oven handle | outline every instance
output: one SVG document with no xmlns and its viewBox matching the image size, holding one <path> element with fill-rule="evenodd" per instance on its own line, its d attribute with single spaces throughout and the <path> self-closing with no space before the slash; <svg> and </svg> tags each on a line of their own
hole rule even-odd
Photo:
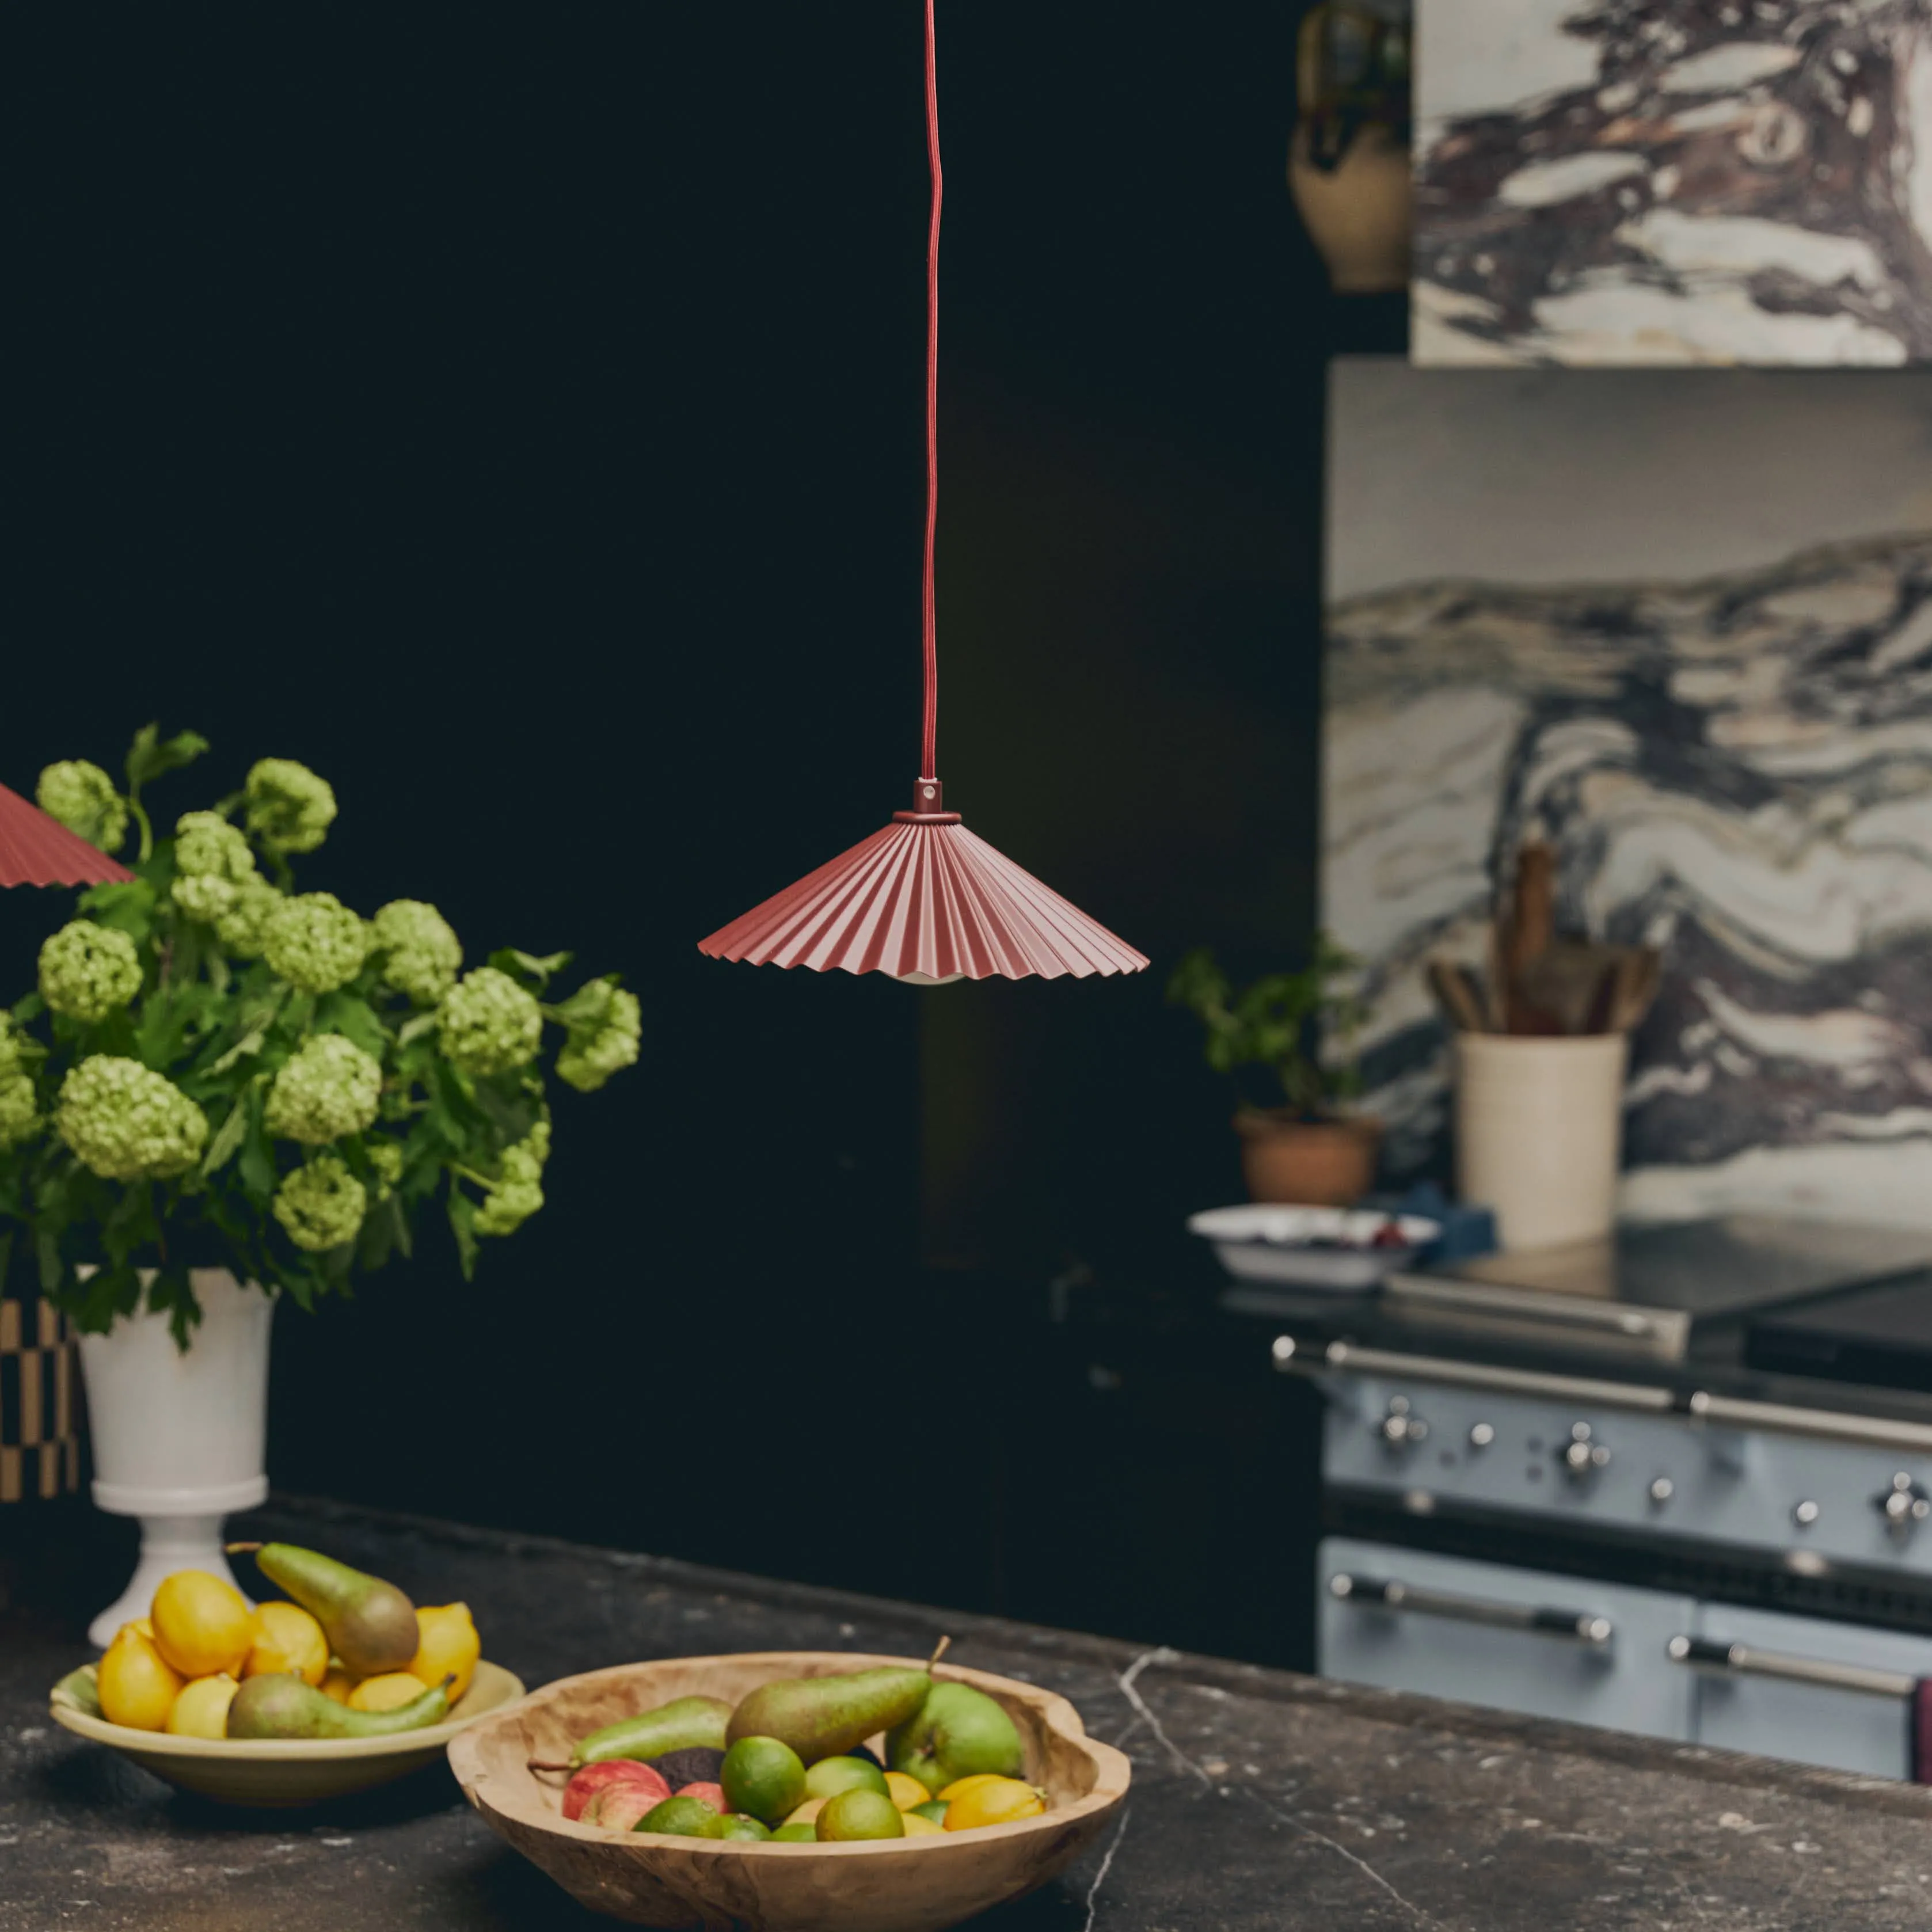
<svg viewBox="0 0 1932 1932">
<path fill-rule="evenodd" d="M 1402 1377 L 1434 1384 L 1576 1402 L 1594 1408 L 1668 1414 L 1676 1401 L 1669 1389 L 1591 1378 L 1575 1377 L 1367 1348 L 1342 1340 L 1305 1342 L 1282 1334 L 1272 1344 L 1273 1360 L 1280 1372 L 1319 1376 L 1333 1372 Z"/>
<path fill-rule="evenodd" d="M 1607 1617 L 1571 1609 L 1530 1606 L 1440 1592 L 1390 1579 L 1375 1579 L 1338 1571 L 1329 1579 L 1329 1592 L 1336 1600 L 1402 1612 L 1547 1635 L 1600 1649 L 1609 1646 L 1614 1637 L 1614 1626 Z"/>
<path fill-rule="evenodd" d="M 1681 1634 L 1670 1639 L 1666 1653 L 1674 1663 L 1732 1676 L 1762 1677 L 1844 1691 L 1903 1700 L 1915 1696 L 1918 1680 L 1906 1674 L 1759 1649 L 1745 1644 Z"/>
<path fill-rule="evenodd" d="M 1932 1455 L 1932 1424 L 1730 1397 L 1699 1390 L 1681 1397 L 1666 1388 L 1534 1371 L 1364 1347 L 1343 1340 L 1304 1340 L 1285 1333 L 1275 1337 L 1271 1350 L 1274 1365 L 1281 1372 L 1313 1376 L 1337 1372 L 1400 1378 L 1428 1384 L 1579 1404 L 1601 1410 L 1677 1415 L 1694 1425 L 1773 1433 L 1916 1454 Z"/>
</svg>

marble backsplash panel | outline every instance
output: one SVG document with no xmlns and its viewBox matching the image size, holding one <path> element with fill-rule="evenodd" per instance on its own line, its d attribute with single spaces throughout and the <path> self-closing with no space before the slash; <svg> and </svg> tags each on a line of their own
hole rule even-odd
<svg viewBox="0 0 1932 1932">
<path fill-rule="evenodd" d="M 1448 1042 L 1420 976 L 1432 953 L 1480 960 L 1496 881 L 1527 836 L 1550 838 L 1560 852 L 1560 922 L 1604 938 L 1660 944 L 1668 961 L 1664 992 L 1636 1041 L 1627 1112 L 1627 1207 L 1666 1218 L 1747 1205 L 1932 1223 L 1932 378 L 1598 375 L 1468 376 L 1358 362 L 1337 371 L 1324 784 L 1324 917 L 1366 963 L 1369 1084 L 1399 1174 L 1448 1171 Z"/>
<path fill-rule="evenodd" d="M 1932 6 L 1910 0 L 1418 0 L 1414 357 L 1424 365 L 1538 362 L 1601 365 L 1720 364 L 1887 366 L 1932 358 Z"/>
</svg>

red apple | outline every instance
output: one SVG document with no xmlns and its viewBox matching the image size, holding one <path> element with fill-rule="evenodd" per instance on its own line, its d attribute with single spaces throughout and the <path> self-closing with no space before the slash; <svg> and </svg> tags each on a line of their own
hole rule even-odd
<svg viewBox="0 0 1932 1932">
<path fill-rule="evenodd" d="M 694 1782 L 682 1786 L 674 1795 L 700 1798 L 710 1804 L 722 1816 L 731 1809 L 727 1802 L 721 1785 L 714 1782 Z"/>
<path fill-rule="evenodd" d="M 612 1831 L 626 1832 L 634 1829 L 639 1821 L 664 1802 L 666 1795 L 658 1786 L 647 1785 L 637 1780 L 626 1779 L 608 1785 L 586 1810 L 582 1821 Z"/>
<path fill-rule="evenodd" d="M 584 1818 L 587 1806 L 600 1794 L 618 1785 L 636 1784 L 653 1792 L 653 1804 L 672 1794 L 662 1775 L 644 1762 L 618 1758 L 584 1766 L 574 1773 L 563 1790 L 562 1815 L 565 1819 L 594 1822 Z"/>
</svg>

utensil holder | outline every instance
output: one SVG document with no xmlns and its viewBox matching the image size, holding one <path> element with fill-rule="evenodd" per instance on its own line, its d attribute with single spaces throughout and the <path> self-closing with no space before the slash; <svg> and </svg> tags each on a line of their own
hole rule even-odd
<svg viewBox="0 0 1932 1932">
<path fill-rule="evenodd" d="M 1629 1054 L 1625 1034 L 1544 1038 L 1463 1033 L 1456 1036 L 1456 1119 L 1458 1186 L 1463 1199 L 1494 1210 L 1501 1245 L 1508 1250 L 1598 1238 L 1609 1232 L 1613 1222 L 1622 1144 L 1622 1098 Z"/>
</svg>

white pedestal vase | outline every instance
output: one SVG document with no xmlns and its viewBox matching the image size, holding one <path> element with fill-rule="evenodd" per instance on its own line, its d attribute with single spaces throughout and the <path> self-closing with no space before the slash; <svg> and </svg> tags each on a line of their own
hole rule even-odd
<svg viewBox="0 0 1932 1932">
<path fill-rule="evenodd" d="M 228 1514 L 260 1504 L 268 1493 L 265 1466 L 269 1338 L 274 1300 L 259 1288 L 243 1286 L 225 1269 L 194 1269 L 190 1276 L 204 1315 L 185 1353 L 176 1348 L 166 1316 L 146 1312 L 117 1322 L 110 1333 L 80 1338 L 94 1462 L 94 1501 L 102 1510 L 141 1520 L 141 1558 L 126 1591 L 90 1625 L 90 1639 L 104 1648 L 123 1623 L 147 1616 L 157 1585 L 175 1570 L 200 1569 L 233 1581 L 223 1549 L 223 1520 Z"/>
</svg>

